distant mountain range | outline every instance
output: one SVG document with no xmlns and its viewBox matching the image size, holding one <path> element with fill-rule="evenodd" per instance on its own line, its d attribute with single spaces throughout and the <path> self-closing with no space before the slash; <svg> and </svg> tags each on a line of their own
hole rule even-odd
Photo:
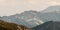
<svg viewBox="0 0 60 30">
<path fill-rule="evenodd" d="M 17 14 L 9 16 L 3 16 L 1 19 L 5 21 L 15 23 L 23 25 L 29 27 L 29 28 L 42 24 L 44 22 L 41 20 L 40 19 L 37 15 L 39 13 L 35 11 L 26 11 L 20 14 Z"/>
<path fill-rule="evenodd" d="M 49 7 L 43 11 L 41 12 L 45 13 L 50 12 L 55 12 L 60 13 L 60 6 L 51 6 Z"/>
<path fill-rule="evenodd" d="M 49 7 L 43 11 L 39 12 L 30 10 L 31 11 L 25 11 L 20 14 L 17 14 L 9 16 L 4 16 L 1 18 L 0 19 L 4 20 L 5 21 L 15 23 L 23 25 L 28 27 L 31 28 L 41 24 L 45 22 L 53 20 L 54 21 L 60 21 L 60 6 L 51 6 Z"/>
</svg>

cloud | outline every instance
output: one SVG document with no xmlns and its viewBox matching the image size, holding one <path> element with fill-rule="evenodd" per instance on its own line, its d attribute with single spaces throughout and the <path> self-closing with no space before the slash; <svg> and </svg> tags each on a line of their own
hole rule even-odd
<svg viewBox="0 0 60 30">
<path fill-rule="evenodd" d="M 41 9 L 44 9 L 48 7 L 49 6 L 60 5 L 60 2 L 56 1 L 58 0 L 0 0 L 0 13 L 1 15 L 0 16 L 6 15 L 10 15 L 23 12 L 24 11 L 32 10 L 41 11 Z"/>
</svg>

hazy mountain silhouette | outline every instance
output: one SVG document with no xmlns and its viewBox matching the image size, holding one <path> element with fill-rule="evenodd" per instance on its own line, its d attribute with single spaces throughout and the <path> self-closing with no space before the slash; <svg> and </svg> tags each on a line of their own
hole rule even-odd
<svg viewBox="0 0 60 30">
<path fill-rule="evenodd" d="M 20 24 L 26 26 L 30 28 L 41 24 L 43 23 L 41 19 L 40 21 L 40 17 L 39 19 L 38 14 L 40 12 L 34 11 L 26 11 L 20 14 L 17 14 L 9 16 L 3 16 L 1 19 L 5 21 L 15 23 Z"/>
<path fill-rule="evenodd" d="M 60 12 L 60 6 L 51 6 L 49 7 L 43 11 L 42 10 L 43 13 L 52 12 L 58 12 L 56 13 Z"/>
<path fill-rule="evenodd" d="M 51 6 L 49 7 L 43 11 L 41 12 L 40 16 L 43 20 L 48 21 L 52 21 L 50 20 L 56 21 L 60 21 L 60 6 Z"/>
<path fill-rule="evenodd" d="M 60 12 L 59 14 L 60 10 L 60 6 L 51 6 L 49 7 L 43 11 L 42 12 L 32 11 L 33 10 L 29 11 L 25 11 L 20 14 L 17 14 L 9 16 L 4 16 L 1 18 L 0 19 L 4 20 L 5 21 L 15 23 L 23 25 L 28 27 L 31 28 L 41 24 L 45 22 L 53 20 L 51 21 L 60 21 Z M 58 9 L 58 10 L 57 11 L 57 9 Z M 49 11 L 50 11 L 50 12 L 49 13 Z"/>
</svg>

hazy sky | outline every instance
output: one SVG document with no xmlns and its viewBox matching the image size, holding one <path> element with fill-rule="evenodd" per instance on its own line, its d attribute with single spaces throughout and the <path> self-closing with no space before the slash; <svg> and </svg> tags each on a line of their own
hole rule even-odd
<svg viewBox="0 0 60 30">
<path fill-rule="evenodd" d="M 51 6 L 60 5 L 60 0 L 0 0 L 0 16 L 4 16 L 11 15 L 18 13 L 20 13 L 24 11 L 31 10 L 41 11 L 49 6 Z"/>
</svg>

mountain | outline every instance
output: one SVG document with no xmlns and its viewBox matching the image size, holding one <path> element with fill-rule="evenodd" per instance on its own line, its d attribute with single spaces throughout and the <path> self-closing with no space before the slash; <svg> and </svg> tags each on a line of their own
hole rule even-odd
<svg viewBox="0 0 60 30">
<path fill-rule="evenodd" d="M 33 10 L 27 11 L 25 11 L 20 14 L 17 14 L 9 16 L 4 16 L 1 18 L 0 19 L 4 20 L 5 21 L 14 23 L 23 25 L 27 27 L 31 28 L 44 23 L 44 22 L 51 21 L 51 20 L 54 21 L 60 21 L 60 6 L 51 6 L 45 9 L 45 10 L 40 12 L 36 11 L 31 11 Z"/>
<path fill-rule="evenodd" d="M 43 20 L 48 21 L 52 21 L 50 20 L 55 21 L 60 21 L 60 6 L 51 6 L 45 9 L 45 10 L 40 13 L 40 18 Z"/>
<path fill-rule="evenodd" d="M 49 22 L 45 22 L 44 24 L 37 26 L 31 29 L 34 30 L 60 30 L 60 22 L 56 21 L 47 21 Z"/>
<path fill-rule="evenodd" d="M 50 12 L 55 12 L 60 13 L 60 6 L 51 6 L 47 8 L 43 11 L 41 12 L 45 13 Z"/>
<path fill-rule="evenodd" d="M 29 30 L 31 29 L 24 26 L 13 23 L 11 23 L 0 20 L 0 30 L 17 30 L 19 29 L 22 30 L 20 29 L 25 30 L 27 29 Z"/>
<path fill-rule="evenodd" d="M 1 19 L 5 21 L 14 23 L 23 25 L 28 27 L 31 28 L 33 27 L 41 24 L 44 23 L 37 15 L 40 13 L 36 11 L 31 11 L 33 10 L 29 11 L 26 11 L 20 14 L 17 14 L 9 16 L 3 16 Z"/>
</svg>

